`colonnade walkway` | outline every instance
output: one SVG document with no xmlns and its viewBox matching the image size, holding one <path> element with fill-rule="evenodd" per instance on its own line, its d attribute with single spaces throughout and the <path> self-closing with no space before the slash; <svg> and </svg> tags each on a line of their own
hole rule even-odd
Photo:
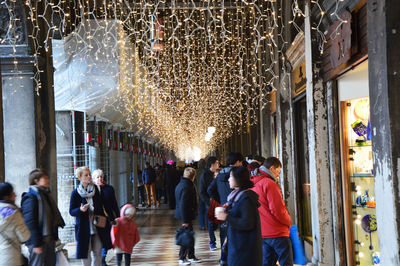
<svg viewBox="0 0 400 266">
<path fill-rule="evenodd" d="M 180 224 L 173 216 L 175 211 L 167 209 L 167 205 L 163 205 L 157 209 L 138 209 L 137 215 L 134 221 L 137 223 L 141 240 L 134 248 L 131 260 L 131 265 L 178 265 L 178 260 L 179 246 L 175 245 L 175 233 Z M 192 265 L 209 266 L 219 265 L 220 251 L 219 244 L 219 231 L 215 231 L 218 249 L 215 251 L 209 251 L 209 238 L 207 230 L 200 230 L 198 220 L 194 221 L 195 239 L 195 256 L 203 260 L 201 263 L 192 263 Z M 75 243 L 66 245 L 71 266 L 75 266 L 82 265 L 80 261 L 75 259 Z M 114 254 L 108 265 L 116 265 Z"/>
</svg>

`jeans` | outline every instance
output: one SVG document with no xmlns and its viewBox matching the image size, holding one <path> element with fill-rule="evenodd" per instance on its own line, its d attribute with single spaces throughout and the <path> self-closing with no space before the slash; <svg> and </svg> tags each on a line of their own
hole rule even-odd
<svg viewBox="0 0 400 266">
<path fill-rule="evenodd" d="M 220 228 L 220 232 L 221 250 L 221 260 L 220 258 L 221 265 L 227 265 L 227 261 L 228 253 L 230 251 L 224 252 L 222 247 L 225 240 L 227 236 L 227 227 L 228 226 L 224 225 L 226 222 L 224 224 L 221 224 Z"/>
<path fill-rule="evenodd" d="M 53 238 L 54 237 L 44 237 L 43 239 L 43 243 L 42 248 L 43 250 L 41 254 L 37 254 L 33 252 L 33 245 L 28 245 L 30 255 L 29 256 L 29 265 L 36 266 L 55 266 L 56 264 L 55 244 Z"/>
<path fill-rule="evenodd" d="M 217 227 L 217 225 L 212 222 L 208 220 L 207 223 L 208 221 L 208 231 L 210 240 L 210 244 L 216 244 L 216 239 L 215 234 L 214 230 L 215 231 Z"/>
<path fill-rule="evenodd" d="M 206 206 L 204 202 L 201 199 L 199 202 L 199 210 L 198 215 L 200 227 L 203 228 L 205 227 L 205 221 L 207 214 Z"/>
<path fill-rule="evenodd" d="M 275 266 L 278 259 L 280 266 L 293 266 L 293 254 L 291 241 L 289 237 L 278 237 L 276 238 L 263 238 L 262 242 L 263 254 L 263 266 Z"/>
<path fill-rule="evenodd" d="M 83 266 L 100 266 L 102 263 L 102 244 L 100 238 L 97 234 L 90 236 L 89 248 L 88 253 L 88 258 L 84 259 L 81 260 Z"/>
</svg>

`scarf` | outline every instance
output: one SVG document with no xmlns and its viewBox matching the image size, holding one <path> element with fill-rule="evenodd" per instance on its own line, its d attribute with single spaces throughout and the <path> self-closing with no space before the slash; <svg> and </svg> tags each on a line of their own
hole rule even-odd
<svg viewBox="0 0 400 266">
<path fill-rule="evenodd" d="M 80 183 L 77 188 L 77 191 L 78 193 L 81 197 L 86 199 L 89 204 L 89 209 L 92 213 L 94 211 L 93 198 L 95 194 L 96 190 L 95 189 L 95 185 L 91 183 L 85 188 L 82 185 L 82 183 Z"/>
<path fill-rule="evenodd" d="M 263 165 L 258 169 L 266 173 L 273 179 L 274 179 L 275 182 L 277 182 L 277 177 L 268 169 L 264 166 Z"/>
<path fill-rule="evenodd" d="M 240 188 L 236 188 L 228 195 L 227 199 L 226 208 L 228 209 L 232 207 L 233 207 L 234 204 L 240 199 L 243 194 L 243 193 L 247 191 L 247 189 L 245 190 L 241 190 Z"/>
<path fill-rule="evenodd" d="M 39 222 L 43 227 L 42 229 L 44 234 L 56 234 L 58 227 L 64 227 L 65 223 L 58 208 L 56 203 L 52 197 L 48 188 L 42 188 L 36 185 L 33 185 L 29 187 L 35 194 L 38 201 L 38 212 Z"/>
</svg>

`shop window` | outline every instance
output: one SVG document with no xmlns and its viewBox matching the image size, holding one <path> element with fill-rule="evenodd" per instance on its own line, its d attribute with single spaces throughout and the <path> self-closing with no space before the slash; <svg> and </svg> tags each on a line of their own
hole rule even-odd
<svg viewBox="0 0 400 266">
<path fill-rule="evenodd" d="M 380 265 L 380 258 L 378 242 L 378 226 L 376 220 L 375 200 L 374 177 L 372 156 L 371 133 L 371 126 L 369 118 L 369 97 L 363 97 L 346 101 L 342 101 L 342 120 L 343 158 L 345 182 L 345 198 L 347 229 L 348 233 L 347 242 L 350 258 L 352 264 L 359 265 Z"/>
</svg>

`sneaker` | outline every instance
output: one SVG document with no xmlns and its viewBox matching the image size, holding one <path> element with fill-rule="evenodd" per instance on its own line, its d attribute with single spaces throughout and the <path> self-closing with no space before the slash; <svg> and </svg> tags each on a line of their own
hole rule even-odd
<svg viewBox="0 0 400 266">
<path fill-rule="evenodd" d="M 185 259 L 184 260 L 180 260 L 178 261 L 179 265 L 190 265 L 191 263 L 191 262 Z"/>
<path fill-rule="evenodd" d="M 189 258 L 189 261 L 195 263 L 200 263 L 203 261 L 200 259 L 195 257 L 193 258 Z"/>
<path fill-rule="evenodd" d="M 217 247 L 215 243 L 214 244 L 210 244 L 210 251 L 214 251 L 217 250 Z"/>
</svg>

